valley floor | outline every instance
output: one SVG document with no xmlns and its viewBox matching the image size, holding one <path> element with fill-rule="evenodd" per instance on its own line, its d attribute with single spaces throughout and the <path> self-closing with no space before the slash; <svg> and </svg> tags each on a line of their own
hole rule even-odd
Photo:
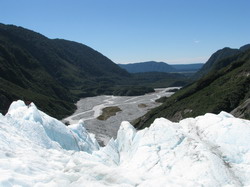
<svg viewBox="0 0 250 187">
<path fill-rule="evenodd" d="M 106 145 L 111 137 L 116 138 L 117 132 L 119 128 L 122 121 L 127 121 L 131 122 L 136 119 L 142 116 L 149 110 L 161 104 L 154 101 L 164 96 L 170 97 L 173 93 L 167 91 L 179 87 L 172 87 L 170 88 L 158 89 L 153 93 L 148 94 L 140 96 L 99 96 L 86 98 L 82 99 L 77 102 L 77 108 L 76 112 L 72 115 L 64 119 L 63 121 L 67 121 L 71 124 L 76 124 L 80 120 L 82 120 L 86 129 L 90 132 L 96 135 L 98 142 L 103 145 Z M 112 116 L 105 120 L 98 120 L 97 118 L 102 114 L 102 110 L 107 107 L 112 107 L 110 106 L 115 106 L 119 107 L 122 111 L 117 112 L 115 116 Z"/>
</svg>

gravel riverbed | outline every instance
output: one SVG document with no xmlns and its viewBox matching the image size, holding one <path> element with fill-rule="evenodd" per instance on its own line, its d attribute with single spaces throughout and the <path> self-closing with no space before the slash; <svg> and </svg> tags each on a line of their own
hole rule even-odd
<svg viewBox="0 0 250 187">
<path fill-rule="evenodd" d="M 119 128 L 122 121 L 127 121 L 131 122 L 136 119 L 147 113 L 147 111 L 151 109 L 160 105 L 161 104 L 154 101 L 164 96 L 170 97 L 173 93 L 168 91 L 177 87 L 168 88 L 155 89 L 156 92 L 140 96 L 102 96 L 90 97 L 81 99 L 76 103 L 77 109 L 74 114 L 62 120 L 71 124 L 79 123 L 79 119 L 80 120 L 84 121 L 84 125 L 88 132 L 95 134 L 96 138 L 101 145 L 106 145 L 108 141 L 112 138 L 116 138 L 117 132 Z M 106 120 L 100 120 L 96 119 L 102 114 L 102 108 L 114 106 L 120 107 L 121 111 L 117 112 L 115 116 L 111 116 Z"/>
</svg>

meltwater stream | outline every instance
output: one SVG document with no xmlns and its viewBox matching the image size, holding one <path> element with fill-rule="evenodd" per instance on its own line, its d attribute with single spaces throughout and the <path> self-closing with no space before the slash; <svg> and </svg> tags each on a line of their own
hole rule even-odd
<svg viewBox="0 0 250 187">
<path fill-rule="evenodd" d="M 173 89 L 180 88 L 178 87 L 172 87 L 168 88 L 155 89 L 156 92 L 140 96 L 102 96 L 90 97 L 79 100 L 76 104 L 77 105 L 77 109 L 74 114 L 64 119 L 66 121 L 71 125 L 76 123 L 80 120 L 83 121 L 88 132 L 95 134 L 96 138 L 101 145 L 106 145 L 111 138 L 116 138 L 117 132 L 119 128 L 122 121 L 127 121 L 131 122 L 139 117 L 143 115 L 149 110 L 161 104 L 154 101 L 164 96 L 170 97 L 174 92 L 168 92 Z M 120 107 L 121 111 L 110 117 L 106 120 L 98 120 L 97 118 L 102 114 L 102 110 L 107 107 L 112 107 L 110 106 L 115 106 Z"/>
</svg>

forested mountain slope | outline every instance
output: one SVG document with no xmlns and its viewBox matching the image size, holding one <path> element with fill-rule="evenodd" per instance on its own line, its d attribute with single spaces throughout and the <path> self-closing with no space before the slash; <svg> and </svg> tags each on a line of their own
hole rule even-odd
<svg viewBox="0 0 250 187">
<path fill-rule="evenodd" d="M 41 109 L 52 116 L 60 119 L 72 113 L 75 109 L 75 103 L 79 98 L 104 94 L 109 95 L 139 95 L 155 91 L 152 87 L 165 87 L 173 85 L 183 85 L 188 83 L 185 76 L 176 74 L 157 74 L 153 73 L 145 74 L 130 74 L 102 54 L 87 46 L 76 42 L 59 39 L 50 39 L 36 32 L 18 26 L 0 24 L 0 112 L 5 114 L 12 101 L 19 99 L 24 100 L 28 102 L 32 101 Z"/>
<path fill-rule="evenodd" d="M 150 125 L 154 120 L 156 118 L 160 117 L 164 117 L 174 121 L 178 121 L 181 119 L 188 117 L 192 117 L 205 114 L 209 112 L 214 113 L 218 113 L 221 111 L 231 112 L 236 108 L 244 103 L 250 96 L 250 50 L 244 51 L 231 57 L 232 61 L 227 66 L 223 68 L 218 71 L 212 71 L 194 83 L 182 89 L 169 98 L 162 98 L 161 100 L 163 104 L 149 112 L 144 116 L 139 119 L 134 123 L 137 128 L 143 128 Z M 245 107 L 245 111 L 241 112 L 240 117 L 250 119 L 250 113 L 249 108 Z M 223 60 L 218 62 L 219 63 L 225 62 Z"/>
<path fill-rule="evenodd" d="M 195 79 L 198 79 L 205 75 L 211 71 L 217 71 L 231 63 L 238 58 L 238 54 L 239 55 L 247 50 L 249 50 L 250 48 L 250 44 L 247 44 L 238 49 L 234 49 L 227 47 L 224 48 L 217 51 L 213 54 L 211 56 L 205 64 L 194 76 Z"/>
<path fill-rule="evenodd" d="M 117 84 L 118 81 L 130 77 L 129 73 L 122 69 L 106 57 L 87 46 L 79 43 L 57 39 L 49 39 L 42 35 L 32 31 L 17 26 L 0 24 L 0 97 L 1 101 L 0 106 L 0 111 L 4 113 L 12 101 L 16 99 L 22 99 L 28 101 L 34 101 L 37 105 L 50 114 L 59 118 L 72 112 L 75 108 L 74 103 L 77 98 L 87 95 L 94 95 L 98 88 L 111 86 Z"/>
</svg>

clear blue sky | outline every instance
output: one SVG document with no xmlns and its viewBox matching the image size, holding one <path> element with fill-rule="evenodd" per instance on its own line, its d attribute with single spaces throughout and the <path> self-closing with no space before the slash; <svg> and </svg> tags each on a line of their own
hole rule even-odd
<svg viewBox="0 0 250 187">
<path fill-rule="evenodd" d="M 6 24 L 12 24 L 24 27 L 38 32 L 50 38 L 61 38 L 76 41 L 87 45 L 102 53 L 117 63 L 127 63 L 153 60 L 158 61 L 163 61 L 169 63 L 193 63 L 204 62 L 217 50 L 224 47 L 238 48 L 245 44 L 250 43 L 250 0 L 0 0 L 0 22 Z"/>
</svg>

